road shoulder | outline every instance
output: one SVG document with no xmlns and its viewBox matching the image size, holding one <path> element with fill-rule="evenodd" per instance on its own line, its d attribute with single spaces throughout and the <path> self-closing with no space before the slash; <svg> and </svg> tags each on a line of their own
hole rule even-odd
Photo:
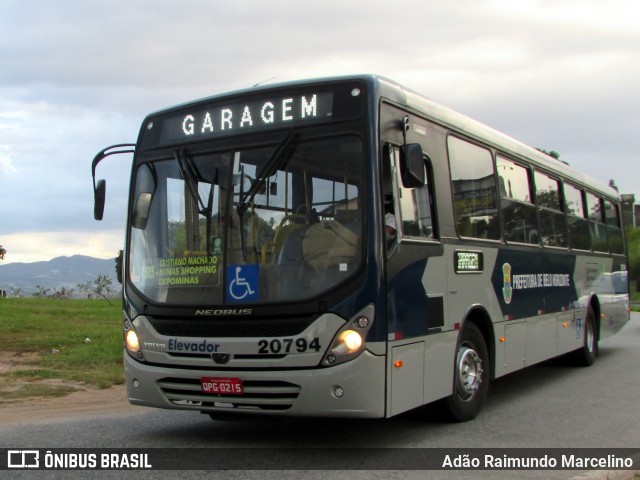
<svg viewBox="0 0 640 480">
<path fill-rule="evenodd" d="M 135 407 L 128 403 L 124 386 L 119 385 L 106 389 L 90 389 L 74 392 L 63 397 L 51 398 L 30 398 L 0 403 L 0 425 L 12 424 L 45 423 L 63 420 L 100 415 L 126 415 L 141 411 L 141 407 Z"/>
</svg>

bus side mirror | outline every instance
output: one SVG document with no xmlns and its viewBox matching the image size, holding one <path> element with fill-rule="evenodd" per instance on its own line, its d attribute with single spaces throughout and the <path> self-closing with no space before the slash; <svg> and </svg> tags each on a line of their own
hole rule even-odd
<svg viewBox="0 0 640 480">
<path fill-rule="evenodd" d="M 414 143 L 401 147 L 400 166 L 403 186 L 406 188 L 418 188 L 424 186 L 425 182 L 425 165 L 422 150 L 420 144 Z"/>
<path fill-rule="evenodd" d="M 94 191 L 94 220 L 102 220 L 103 216 L 106 194 L 106 182 L 103 178 L 96 182 L 95 172 L 96 174 L 96 168 L 100 161 L 111 155 L 126 153 L 135 153 L 135 144 L 118 144 L 106 148 L 100 151 L 94 158 L 92 162 L 92 176 Z"/>
<path fill-rule="evenodd" d="M 102 220 L 104 210 L 106 194 L 106 181 L 103 179 L 98 180 L 94 190 L 94 220 Z"/>
</svg>

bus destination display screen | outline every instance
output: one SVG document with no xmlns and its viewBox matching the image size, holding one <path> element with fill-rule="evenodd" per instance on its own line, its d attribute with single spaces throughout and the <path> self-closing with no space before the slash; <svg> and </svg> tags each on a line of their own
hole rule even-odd
<svg viewBox="0 0 640 480">
<path fill-rule="evenodd" d="M 155 121 L 147 125 L 147 131 L 160 127 L 158 145 L 195 142 L 218 137 L 250 133 L 289 126 L 302 126 L 308 124 L 332 121 L 334 113 L 334 91 L 305 92 L 291 95 L 276 94 L 246 101 L 239 101 L 232 99 L 227 103 L 220 102 L 194 106 L 193 110 L 181 110 L 180 113 L 171 114 L 160 121 L 160 125 L 154 125 Z"/>
</svg>

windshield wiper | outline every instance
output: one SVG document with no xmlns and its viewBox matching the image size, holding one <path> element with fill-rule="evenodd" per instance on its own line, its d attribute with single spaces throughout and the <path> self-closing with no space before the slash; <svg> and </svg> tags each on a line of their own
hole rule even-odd
<svg viewBox="0 0 640 480">
<path fill-rule="evenodd" d="M 175 159 L 178 165 L 182 177 L 192 198 L 197 205 L 198 213 L 206 217 L 211 215 L 211 211 L 207 212 L 207 209 L 199 193 L 197 185 L 198 185 L 198 171 L 190 157 L 186 156 L 183 149 L 180 149 L 175 151 Z"/>
<path fill-rule="evenodd" d="M 290 148 L 297 137 L 295 133 L 290 133 L 279 142 L 271 156 L 257 175 L 251 186 L 247 192 L 241 195 L 237 208 L 238 215 L 242 216 L 249 206 L 249 203 L 261 189 L 263 184 L 267 179 L 275 174 L 286 163 L 289 158 Z"/>
</svg>

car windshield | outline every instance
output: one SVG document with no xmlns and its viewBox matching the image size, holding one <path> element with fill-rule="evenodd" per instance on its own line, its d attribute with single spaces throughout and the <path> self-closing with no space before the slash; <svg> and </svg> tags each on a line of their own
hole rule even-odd
<svg viewBox="0 0 640 480">
<path fill-rule="evenodd" d="M 289 134 L 278 143 L 269 146 L 207 153 L 200 150 L 178 149 L 161 159 L 141 164 L 136 170 L 130 220 L 128 276 L 140 293 L 151 301 L 182 305 L 216 305 L 240 303 L 266 303 L 305 300 L 321 294 L 355 273 L 362 258 L 362 220 L 360 200 L 363 193 L 363 147 L 360 137 L 348 136 L 302 141 Z"/>
</svg>

